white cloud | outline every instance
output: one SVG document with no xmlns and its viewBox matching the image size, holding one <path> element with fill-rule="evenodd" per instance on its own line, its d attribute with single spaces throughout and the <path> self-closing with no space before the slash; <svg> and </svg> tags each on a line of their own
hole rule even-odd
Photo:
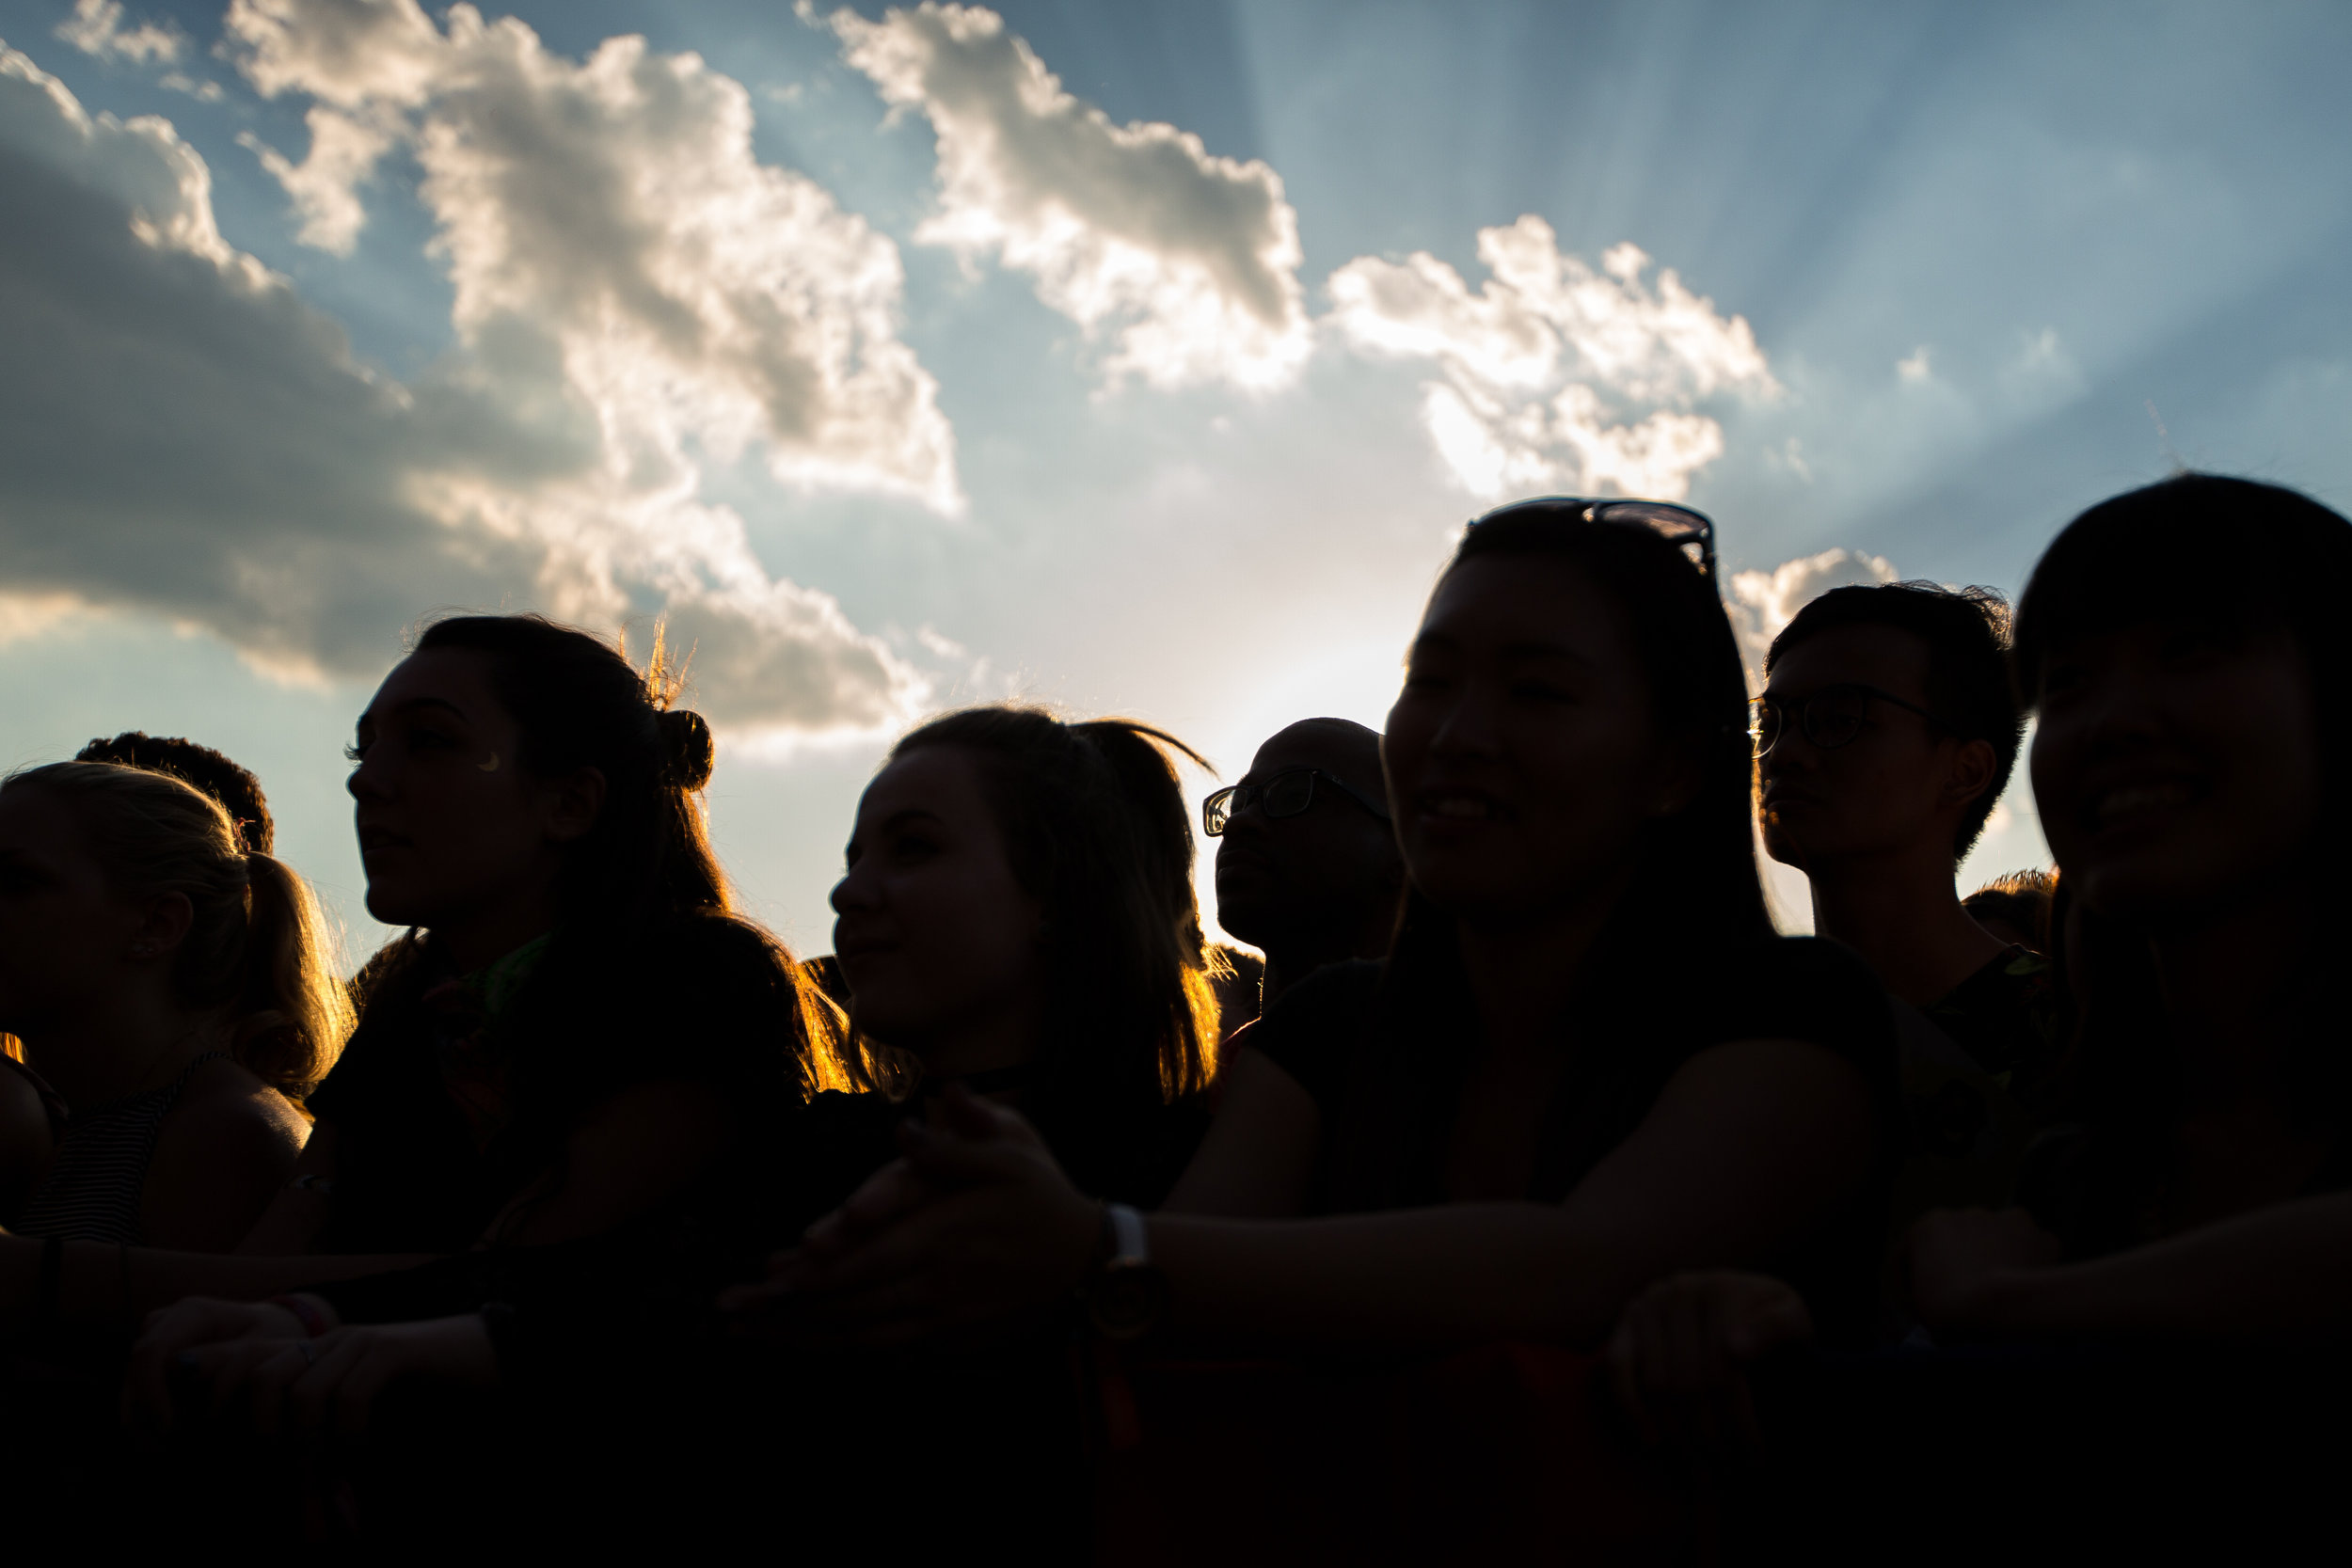
<svg viewBox="0 0 2352 1568">
<path fill-rule="evenodd" d="M 420 152 L 459 285 L 459 350 L 405 387 L 353 361 L 341 330 L 217 232 L 206 164 L 162 119 L 95 117 L 23 55 L 0 49 L 0 208 L 11 214 L 12 242 L 0 249 L 0 334 L 36 372 L 0 379 L 0 546 L 9 563 L 10 625 L 35 625 L 65 604 L 135 608 L 221 635 L 258 667 L 293 677 L 375 673 L 405 623 L 434 605 L 526 603 L 603 625 L 660 611 L 695 646 L 699 697 L 717 721 L 812 734 L 894 724 L 922 701 L 922 677 L 821 594 L 767 576 L 736 513 L 697 499 L 704 444 L 763 444 L 773 467 L 800 479 L 953 498 L 948 436 L 925 373 L 887 329 L 898 285 L 896 252 L 805 183 L 754 166 L 728 118 L 742 95 L 687 60 L 651 60 L 626 40 L 581 67 L 546 55 L 527 30 L 508 25 L 474 113 L 508 115 L 506 142 L 486 123 L 421 118 L 469 145 Z M 605 250 L 563 289 L 548 277 L 564 243 Z M 516 143 L 569 125 L 554 161 L 532 162 Z M 462 8 L 452 13 L 452 52 L 479 25 Z"/>
<path fill-rule="evenodd" d="M 1772 397 L 1780 391 L 1744 318 L 1720 316 L 1710 300 L 1692 293 L 1671 268 L 1645 282 L 1650 258 L 1629 243 L 1611 248 L 1597 270 L 1560 249 L 1550 226 L 1530 214 L 1512 225 L 1480 230 L 1477 250 L 1492 276 L 1474 295 L 1455 269 L 1422 251 L 1396 262 L 1365 256 L 1344 264 L 1329 279 L 1335 330 L 1362 353 L 1437 360 L 1444 377 L 1424 388 L 1423 419 L 1453 477 L 1474 495 L 1558 488 L 1680 499 L 1693 474 L 1724 451 L 1721 427 L 1695 405 L 1723 394 Z"/>
<path fill-rule="evenodd" d="M 369 178 L 396 137 L 385 125 L 365 122 L 324 106 L 314 106 L 305 118 L 312 140 L 307 157 L 297 166 L 249 131 L 239 133 L 238 143 L 255 152 L 266 170 L 285 187 L 303 221 L 296 236 L 300 243 L 344 257 L 353 252 L 366 215 L 356 187 Z"/>
<path fill-rule="evenodd" d="M 178 60 L 185 40 L 169 24 L 144 23 L 129 28 L 122 27 L 124 7 L 119 0 L 76 0 L 72 12 L 55 28 L 53 35 L 87 54 L 102 57 L 111 55 L 141 62 L 170 62 Z"/>
<path fill-rule="evenodd" d="M 2016 352 L 1999 372 L 2000 387 L 2012 400 L 2037 409 L 2046 409 L 2080 395 L 2088 387 L 2087 378 L 2054 329 L 2044 327 L 2041 332 L 2021 332 Z"/>
<path fill-rule="evenodd" d="M 927 1 L 913 9 L 890 9 L 878 24 L 841 8 L 829 18 L 849 63 L 871 78 L 888 104 L 923 113 L 936 131 L 939 211 L 917 230 L 917 239 L 1032 275 L 1041 300 L 1093 333 L 1112 332 L 1116 342 L 1102 369 L 1113 386 L 1131 374 L 1161 388 L 1219 380 L 1256 390 L 1289 383 L 1308 358 L 1312 341 L 1295 273 L 1301 259 L 1296 222 L 1279 176 L 1265 163 L 1211 155 L 1198 136 L 1163 123 L 1114 124 L 1102 110 L 1073 96 L 991 9 Z"/>
<path fill-rule="evenodd" d="M 1895 368 L 1899 379 L 1907 383 L 1920 383 L 1929 380 L 1932 373 L 1930 345 L 1922 344 L 1917 346 L 1912 355 L 1896 362 Z"/>
<path fill-rule="evenodd" d="M 183 92 L 204 103 L 219 103 L 225 99 L 225 91 L 217 82 L 208 79 L 193 78 L 175 71 L 159 78 L 158 85 L 168 90 Z"/>
<path fill-rule="evenodd" d="M 1899 576 L 1889 559 L 1834 547 L 1783 563 L 1770 571 L 1749 570 L 1733 576 L 1726 606 L 1752 674 L 1759 677 L 1770 643 L 1807 602 L 1836 588 L 1851 585 L 1874 585 L 1895 582 Z"/>
</svg>

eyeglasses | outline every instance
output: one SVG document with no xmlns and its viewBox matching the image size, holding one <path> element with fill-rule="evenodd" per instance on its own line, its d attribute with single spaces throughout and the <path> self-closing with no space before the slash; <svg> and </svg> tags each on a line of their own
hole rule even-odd
<svg viewBox="0 0 2352 1568">
<path fill-rule="evenodd" d="M 1751 732 L 1756 758 L 1766 757 L 1787 729 L 1787 713 L 1795 710 L 1800 731 L 1812 745 L 1827 751 L 1841 748 L 1855 740 L 1866 723 L 1867 705 L 1872 701 L 1883 702 L 1916 714 L 1937 727 L 1947 730 L 1951 727 L 1931 711 L 1873 686 L 1849 683 L 1825 688 L 1794 704 L 1780 704 L 1766 696 L 1750 699 Z"/>
<path fill-rule="evenodd" d="M 1599 499 L 1549 496 L 1508 503 L 1471 520 L 1471 528 L 1514 515 L 1555 515 L 1564 521 L 1639 528 L 1657 534 L 1683 550 L 1713 583 L 1716 574 L 1712 521 L 1704 514 L 1677 504 L 1640 499 Z"/>
<path fill-rule="evenodd" d="M 1300 816 L 1312 805 L 1317 781 L 1327 784 L 1384 821 L 1391 819 L 1385 803 L 1367 797 L 1337 777 L 1320 768 L 1301 768 L 1278 771 L 1260 783 L 1247 783 L 1224 788 L 1207 797 L 1202 805 L 1202 824 L 1206 836 L 1221 836 L 1233 816 L 1256 803 L 1269 818 L 1279 819 Z"/>
</svg>

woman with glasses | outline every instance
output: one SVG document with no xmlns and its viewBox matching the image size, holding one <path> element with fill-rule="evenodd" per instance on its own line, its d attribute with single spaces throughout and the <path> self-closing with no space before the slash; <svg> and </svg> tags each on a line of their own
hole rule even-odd
<svg viewBox="0 0 2352 1568">
<path fill-rule="evenodd" d="M 1874 1199 L 1888 1159 L 1891 1034 L 1884 999 L 1858 962 L 1825 944 L 1773 936 L 1749 838 L 1750 752 L 1741 667 L 1714 588 L 1706 519 L 1672 507 L 1620 516 L 1589 502 L 1538 502 L 1504 509 L 1472 525 L 1430 600 L 1384 740 L 1387 786 L 1412 888 L 1392 958 L 1326 970 L 1286 993 L 1230 1067 L 1217 1122 L 1165 1209 L 1148 1217 L 1084 1196 L 1018 1115 L 969 1102 L 811 1233 L 776 1285 L 850 1340 L 894 1342 L 969 1330 L 1081 1293 L 1101 1331 L 1280 1347 L 1442 1348 L 1507 1338 L 1596 1346 L 1633 1291 L 1676 1269 L 1768 1263 L 1798 1280 L 1825 1332 L 1858 1338 L 1869 1331 L 1876 1247 Z"/>
</svg>

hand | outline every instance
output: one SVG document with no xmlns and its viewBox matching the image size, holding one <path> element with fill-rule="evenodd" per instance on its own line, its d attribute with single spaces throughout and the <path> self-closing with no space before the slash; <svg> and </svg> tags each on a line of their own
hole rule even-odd
<svg viewBox="0 0 2352 1568">
<path fill-rule="evenodd" d="M 1921 1322 L 1934 1334 L 1958 1338 L 1997 1332 L 2002 1326 L 2002 1307 L 2006 1291 L 2023 1276 L 2063 1261 L 2063 1244 L 2036 1224 L 2027 1211 L 2013 1208 L 1997 1212 L 1979 1209 L 1932 1211 L 1913 1226 L 1906 1248 L 1913 1306 Z"/>
<path fill-rule="evenodd" d="M 1679 1275 L 1650 1286 L 1625 1308 L 1605 1353 L 1617 1399 L 1646 1444 L 1678 1447 L 1712 1468 L 1758 1452 L 1761 1445 L 1746 1368 L 1775 1349 L 1810 1340 L 1814 1327 L 1803 1298 L 1788 1285 L 1764 1275 L 1720 1271 Z"/>
<path fill-rule="evenodd" d="M 308 1329 L 293 1312 L 276 1305 L 192 1297 L 150 1313 L 128 1361 L 121 1401 L 122 1418 L 132 1432 L 159 1436 L 169 1431 L 175 1417 L 172 1384 L 175 1376 L 185 1375 L 182 1357 L 199 1347 L 234 1343 L 253 1353 L 283 1350 L 309 1338 Z"/>
<path fill-rule="evenodd" d="M 478 1313 L 421 1322 L 342 1327 L 310 1340 L 217 1343 L 183 1354 L 190 1376 L 211 1389 L 214 1408 L 224 1411 L 242 1398 L 255 1433 L 271 1437 L 282 1432 L 314 1440 L 358 1441 L 366 1436 L 376 1402 L 386 1389 L 400 1383 L 478 1390 L 494 1388 L 498 1382 L 496 1359 L 486 1326 Z"/>
<path fill-rule="evenodd" d="M 1099 1245 L 1102 1208 L 1072 1187 L 1032 1127 L 1017 1114 L 953 1089 L 939 1101 L 936 1125 L 908 1124 L 899 1131 L 903 1157 L 873 1177 L 837 1211 L 811 1227 L 798 1251 L 777 1255 L 766 1284 L 737 1287 L 721 1297 L 722 1308 L 740 1316 L 785 1308 L 818 1339 L 867 1345 L 898 1344 L 1004 1323 L 1061 1300 L 1084 1278 Z"/>
</svg>

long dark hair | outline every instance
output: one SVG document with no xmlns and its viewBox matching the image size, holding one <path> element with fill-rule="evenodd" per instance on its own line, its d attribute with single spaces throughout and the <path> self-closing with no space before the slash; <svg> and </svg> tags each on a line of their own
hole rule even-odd
<svg viewBox="0 0 2352 1568">
<path fill-rule="evenodd" d="M 754 1060 L 772 1056 L 778 1085 L 802 1093 L 846 1079 L 838 1061 L 839 1017 L 773 935 L 740 914 L 709 844 L 698 796 L 713 768 L 713 736 L 701 716 L 675 705 L 682 680 L 656 633 L 646 670 L 639 672 L 625 647 L 533 614 L 459 616 L 430 624 L 416 641 L 417 651 L 461 650 L 484 657 L 492 690 L 520 731 L 519 767 L 547 778 L 592 766 L 605 775 L 606 799 L 592 831 L 571 847 L 557 888 L 558 918 L 550 943 L 501 1021 L 513 1060 L 517 1161 L 543 1160 L 574 1116 L 628 1078 L 694 1074 L 721 1055 Z M 430 932 L 407 932 L 362 974 L 368 1003 L 352 1050 L 379 1031 L 405 1031 L 429 973 Z M 698 1005 L 715 964 L 732 996 L 756 992 L 763 1000 L 735 1022 L 741 1038 L 692 1039 L 697 1030 L 665 1030 L 661 1021 Z"/>
<path fill-rule="evenodd" d="M 893 749 L 892 759 L 924 749 L 956 747 L 979 761 L 986 801 L 1001 832 L 1016 879 L 1043 909 L 1048 976 L 1047 1012 L 1024 1105 L 1076 1179 L 1084 1167 L 1118 1160 L 1127 1117 L 1205 1089 L 1216 1069 L 1217 1011 L 1191 876 L 1194 847 L 1189 815 L 1170 756 L 1207 766 L 1188 746 L 1163 731 L 1124 718 L 1071 723 L 1037 707 L 999 704 L 946 714 L 911 732 Z M 863 1041 L 852 1069 L 865 1086 L 904 1092 L 916 1073 L 911 1062 Z"/>
<path fill-rule="evenodd" d="M 2081 638 L 2186 614 L 2223 637 L 2286 632 L 2312 677 L 2323 795 L 2312 861 L 2321 886 L 2339 889 L 2352 873 L 2352 649 L 2341 633 L 2340 584 L 2352 579 L 2352 521 L 2284 486 L 2192 472 L 2112 498 L 2084 512 L 2060 531 L 2037 564 L 2014 616 L 2013 660 L 2022 703 L 2036 704 L 2052 657 Z M 2073 1037 L 2061 1072 L 2062 1111 L 2080 1118 L 2085 1133 L 2074 1157 L 2083 1161 L 2076 1212 L 2048 1216 L 2086 1250 L 2101 1250 L 2145 1237 L 2175 1178 L 2184 1066 L 2167 1016 L 2148 934 L 2131 922 L 2085 908 L 2080 913 Z M 2352 939 L 2352 919 L 2339 898 L 2326 900 L 2293 969 L 2297 1022 L 2285 1060 L 2292 1108 L 2310 1130 L 2343 1145 L 2352 1130 L 2352 1052 L 2336 995 L 2341 961 L 2321 961 Z"/>
<path fill-rule="evenodd" d="M 1657 732 L 1666 744 L 1686 747 L 1697 765 L 1698 787 L 1683 808 L 1643 824 L 1633 883 L 1606 922 L 1583 967 L 1575 1071 L 1596 1088 L 1645 1072 L 1643 1012 L 1663 997 L 1701 984 L 1710 957 L 1773 934 L 1755 859 L 1745 677 L 1731 626 L 1708 578 L 1675 545 L 1644 530 L 1507 513 L 1470 528 L 1446 570 L 1486 558 L 1544 559 L 1571 564 L 1615 608 L 1640 669 Z M 1348 1206 L 1381 1207 L 1432 1199 L 1410 1185 L 1435 1156 L 1425 1141 L 1436 1135 L 1477 1044 L 1454 916 L 1412 887 L 1385 971 L 1373 1059 L 1392 1064 L 1378 1074 L 1396 1101 L 1373 1112 L 1345 1134 L 1351 1147 L 1334 1148 L 1334 1169 Z M 1539 1181 L 1573 1174 L 1538 1172 Z"/>
</svg>

